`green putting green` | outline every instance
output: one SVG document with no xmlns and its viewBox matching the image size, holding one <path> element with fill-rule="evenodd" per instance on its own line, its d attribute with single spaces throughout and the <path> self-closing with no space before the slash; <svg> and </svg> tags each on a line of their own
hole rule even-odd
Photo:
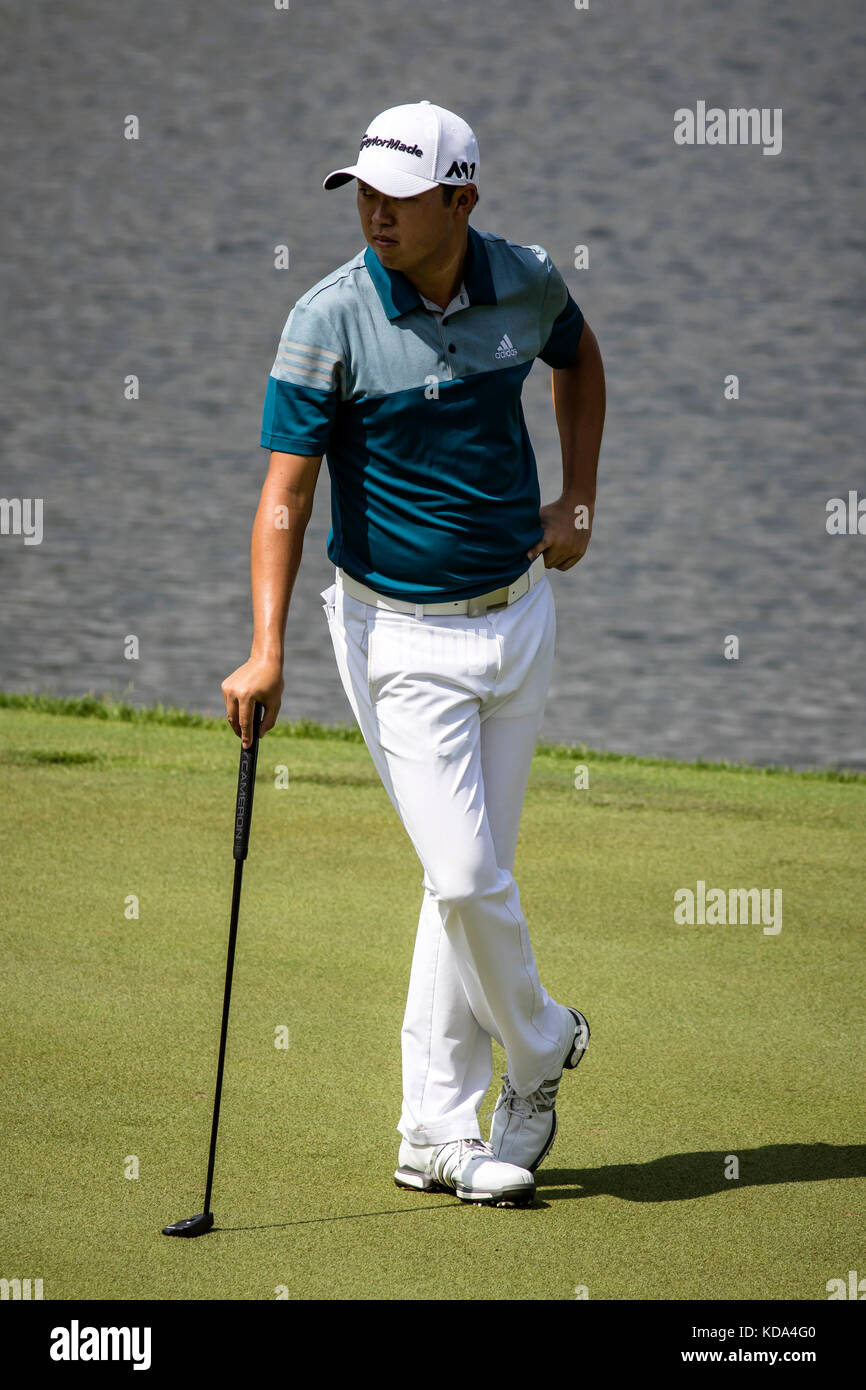
<svg viewBox="0 0 866 1390">
<path fill-rule="evenodd" d="M 250 851 L 244 881 L 213 1200 L 215 1231 L 197 1241 L 166 1240 L 161 1227 L 202 1210 L 234 863 L 230 851 L 239 744 L 225 723 L 169 711 L 130 712 L 106 702 L 0 697 L 2 796 L 2 1090 L 0 1094 L 0 1278 L 41 1278 L 46 1299 L 575 1299 L 827 1299 L 827 1282 L 863 1268 L 866 1156 L 863 1142 L 863 895 L 866 777 L 697 766 L 541 747 L 533 764 L 515 869 L 544 984 L 560 1000 L 583 1008 L 593 1029 L 589 1052 L 560 1088 L 560 1137 L 539 1173 L 536 1205 L 524 1211 L 467 1207 L 451 1196 L 413 1194 L 394 1187 L 400 1095 L 400 1026 L 421 891 L 421 867 L 357 736 L 312 725 L 281 726 L 261 742 Z M 753 888 L 782 891 L 782 917 L 722 924 L 708 907 Z M 675 894 L 689 888 L 704 922 L 675 921 Z M 493 1084 L 482 1114 L 492 1111 L 505 1058 L 495 1047 Z M 577 764 L 587 765 L 589 787 L 575 787 Z"/>
</svg>

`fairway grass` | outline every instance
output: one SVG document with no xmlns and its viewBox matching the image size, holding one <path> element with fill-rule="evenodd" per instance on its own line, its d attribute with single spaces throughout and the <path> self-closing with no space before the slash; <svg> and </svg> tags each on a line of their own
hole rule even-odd
<svg viewBox="0 0 866 1390">
<path fill-rule="evenodd" d="M 544 984 L 555 997 L 586 1012 L 593 1034 L 586 1057 L 561 1083 L 558 1140 L 538 1175 L 537 1203 L 527 1210 L 492 1210 L 394 1187 L 400 1104 L 400 1029 L 421 892 L 421 866 L 357 736 L 308 724 L 262 740 L 249 858 L 245 870 L 213 1201 L 216 1229 L 200 1241 L 166 1240 L 161 1227 L 202 1210 L 233 874 L 231 843 L 239 744 L 224 722 L 173 713 L 138 718 L 0 699 L 2 1026 L 0 1030 L 0 1278 L 42 1278 L 45 1299 L 273 1300 L 428 1299 L 719 1299 L 827 1299 L 827 1281 L 866 1271 L 863 1074 L 865 777 L 716 768 L 546 748 L 535 755 L 514 869 Z M 709 888 L 782 889 L 782 930 L 770 935 L 760 923 L 683 926 L 674 921 L 674 893 L 703 881 Z M 505 1057 L 494 1047 L 494 1079 L 481 1115 L 492 1112 Z M 589 788 L 575 788 L 575 762 L 587 764 Z"/>
</svg>

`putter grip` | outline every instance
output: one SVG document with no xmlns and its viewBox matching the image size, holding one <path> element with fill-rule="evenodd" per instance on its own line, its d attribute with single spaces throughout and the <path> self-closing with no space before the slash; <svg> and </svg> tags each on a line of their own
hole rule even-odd
<svg viewBox="0 0 866 1390">
<path fill-rule="evenodd" d="M 254 707 L 252 742 L 249 748 L 241 748 L 235 817 L 233 855 L 235 860 L 245 860 L 248 852 L 260 726 L 264 713 L 264 707 L 257 702 Z"/>
</svg>

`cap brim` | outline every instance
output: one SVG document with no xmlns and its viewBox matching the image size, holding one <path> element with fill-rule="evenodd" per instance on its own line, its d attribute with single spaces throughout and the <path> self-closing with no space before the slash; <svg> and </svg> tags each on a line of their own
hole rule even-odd
<svg viewBox="0 0 866 1390">
<path fill-rule="evenodd" d="M 322 189 L 331 190 L 341 186 L 353 178 L 358 178 L 388 196 L 398 198 L 412 196 L 439 186 L 437 181 L 427 179 L 396 169 L 390 168 L 369 170 L 356 165 L 334 171 L 327 176 L 323 182 Z"/>
</svg>

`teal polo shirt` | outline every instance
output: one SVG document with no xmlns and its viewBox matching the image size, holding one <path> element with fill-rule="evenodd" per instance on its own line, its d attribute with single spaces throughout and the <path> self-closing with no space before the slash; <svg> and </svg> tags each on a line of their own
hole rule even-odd
<svg viewBox="0 0 866 1390">
<path fill-rule="evenodd" d="M 469 597 L 510 583 L 528 568 L 527 552 L 542 536 L 537 468 L 522 409 L 521 388 L 536 356 L 553 368 L 569 366 L 576 356 L 584 319 L 556 267 L 542 246 L 520 245 L 470 226 L 461 289 L 444 311 L 434 314 L 405 274 L 385 268 L 369 247 L 321 280 L 297 300 L 287 320 L 267 385 L 261 435 L 263 448 L 326 458 L 331 481 L 331 521 L 326 554 L 347 574 L 383 594 L 415 603 Z"/>
</svg>

